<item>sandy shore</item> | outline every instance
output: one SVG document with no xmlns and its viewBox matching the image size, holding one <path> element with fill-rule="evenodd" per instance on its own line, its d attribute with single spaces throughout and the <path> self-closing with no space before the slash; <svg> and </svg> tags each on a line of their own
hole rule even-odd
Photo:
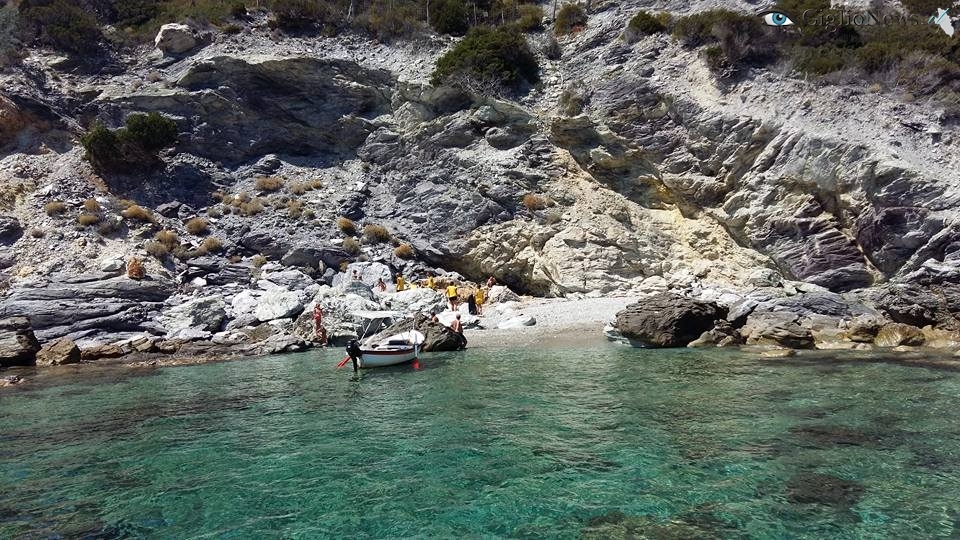
<svg viewBox="0 0 960 540">
<path fill-rule="evenodd" d="M 622 297 L 587 298 L 578 300 L 532 298 L 523 300 L 517 309 L 518 313 L 533 316 L 537 322 L 534 326 L 512 329 L 466 329 L 465 333 L 470 348 L 514 346 L 568 346 L 603 343 L 607 341 L 602 332 L 603 327 L 621 310 L 627 305 L 637 300 L 636 296 Z M 485 322 L 482 316 L 481 325 Z"/>
</svg>

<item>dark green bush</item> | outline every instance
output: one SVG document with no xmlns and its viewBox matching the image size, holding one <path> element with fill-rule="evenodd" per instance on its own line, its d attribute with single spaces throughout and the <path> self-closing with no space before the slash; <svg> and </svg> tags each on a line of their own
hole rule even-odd
<svg viewBox="0 0 960 540">
<path fill-rule="evenodd" d="M 468 20 L 469 16 L 467 7 L 463 0 L 435 0 L 430 3 L 430 25 L 439 33 L 455 35 L 464 35 L 470 26 Z"/>
<path fill-rule="evenodd" d="M 115 0 L 112 2 L 113 12 L 111 21 L 121 28 L 141 25 L 148 22 L 158 16 L 160 12 L 160 4 L 154 0 Z"/>
<path fill-rule="evenodd" d="M 99 24 L 95 16 L 75 3 L 64 0 L 23 0 L 19 7 L 22 21 L 42 43 L 62 51 L 75 54 L 89 54 L 98 50 L 102 35 Z"/>
<path fill-rule="evenodd" d="M 126 127 L 113 131 L 98 123 L 87 133 L 81 137 L 81 143 L 86 151 L 86 158 L 97 168 L 103 171 L 123 172 L 153 166 L 157 161 L 157 152 L 173 145 L 177 142 L 177 128 L 174 122 L 156 113 L 145 114 L 132 114 L 126 119 Z"/>
<path fill-rule="evenodd" d="M 514 27 L 495 28 L 473 28 L 462 41 L 438 60 L 432 76 L 433 85 L 450 84 L 480 92 L 495 91 L 496 87 L 507 88 L 511 87 L 515 88 L 525 81 L 532 83 L 537 82 L 539 66 L 536 59 L 530 50 L 523 35 Z"/>
<path fill-rule="evenodd" d="M 130 114 L 125 121 L 126 133 L 146 150 L 154 153 L 160 150 L 174 145 L 177 141 L 178 129 L 174 121 L 155 112 L 147 114 Z"/>
<path fill-rule="evenodd" d="M 691 47 L 712 44 L 711 50 L 704 52 L 704 59 L 715 74 L 730 76 L 745 67 L 764 65 L 777 58 L 779 51 L 779 41 L 772 39 L 770 31 L 758 17 L 721 9 L 716 9 L 680 18 L 675 22 L 674 35 L 685 45 Z"/>
<path fill-rule="evenodd" d="M 522 4 L 518 8 L 519 17 L 517 23 L 521 31 L 528 32 L 543 30 L 543 25 L 544 11 L 540 6 L 532 4 Z"/>
<path fill-rule="evenodd" d="M 582 7 L 577 4 L 568 4 L 563 5 L 557 14 L 555 25 L 555 32 L 559 35 L 567 34 L 576 29 L 586 26 L 587 20 L 587 16 Z"/>
<path fill-rule="evenodd" d="M 640 11 L 628 22 L 628 30 L 638 35 L 647 35 L 665 32 L 667 28 L 660 19 L 644 11 Z"/>
<path fill-rule="evenodd" d="M 324 5 L 318 0 L 272 0 L 270 4 L 270 8 L 273 13 L 280 28 L 289 29 L 301 29 L 321 22 L 324 18 L 325 12 Z"/>
<path fill-rule="evenodd" d="M 794 50 L 793 55 L 796 68 L 801 72 L 816 75 L 824 75 L 844 69 L 848 63 L 848 58 L 851 54 L 849 50 L 836 47 L 832 45 L 825 45 L 820 47 L 810 48 L 803 47 Z"/>
<path fill-rule="evenodd" d="M 247 11 L 245 6 L 242 1 L 236 1 L 230 6 L 230 10 L 229 12 L 230 16 L 237 19 L 244 18 L 247 16 Z"/>
</svg>

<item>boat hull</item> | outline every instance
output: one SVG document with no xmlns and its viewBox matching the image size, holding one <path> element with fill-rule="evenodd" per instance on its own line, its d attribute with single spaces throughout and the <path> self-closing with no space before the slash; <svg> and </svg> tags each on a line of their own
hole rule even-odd
<svg viewBox="0 0 960 540">
<path fill-rule="evenodd" d="M 413 346 L 408 349 L 386 350 L 362 350 L 362 354 L 359 364 L 359 368 L 368 368 L 390 366 L 410 362 L 416 358 L 416 350 Z"/>
</svg>

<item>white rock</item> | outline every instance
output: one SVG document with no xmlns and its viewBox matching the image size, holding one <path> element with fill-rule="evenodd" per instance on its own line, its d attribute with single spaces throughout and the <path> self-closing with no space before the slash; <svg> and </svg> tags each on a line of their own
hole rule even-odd
<svg viewBox="0 0 960 540">
<path fill-rule="evenodd" d="M 100 270 L 104 272 L 114 272 L 123 270 L 126 266 L 125 262 L 121 259 L 109 259 L 102 262 L 100 266 Z"/>
<path fill-rule="evenodd" d="M 176 23 L 170 23 L 162 25 L 155 39 L 155 46 L 166 54 L 183 54 L 196 46 L 197 41 L 191 29 L 187 25 Z"/>
<path fill-rule="evenodd" d="M 494 285 L 488 292 L 487 299 L 488 303 L 501 303 L 513 301 L 519 301 L 519 296 L 507 287 L 502 285 Z"/>
<path fill-rule="evenodd" d="M 257 298 L 251 290 L 243 290 L 232 298 L 231 305 L 233 311 L 234 317 L 244 314 L 254 313 L 259 302 Z"/>
<path fill-rule="evenodd" d="M 288 318 L 296 316 L 303 310 L 304 304 L 302 295 L 296 292 L 278 289 L 269 292 L 260 298 L 254 313 L 257 318 L 261 321 L 270 321 L 275 319 Z"/>
<path fill-rule="evenodd" d="M 501 329 L 506 329 L 519 328 L 528 326 L 532 326 L 536 324 L 536 319 L 531 316 L 522 314 L 515 317 L 509 318 L 500 322 L 497 327 Z"/>
</svg>

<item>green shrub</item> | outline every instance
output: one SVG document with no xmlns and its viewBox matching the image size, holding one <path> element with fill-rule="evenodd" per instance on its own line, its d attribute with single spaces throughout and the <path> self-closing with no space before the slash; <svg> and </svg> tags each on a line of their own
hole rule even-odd
<svg viewBox="0 0 960 540">
<path fill-rule="evenodd" d="M 154 0 L 113 0 L 112 5 L 113 9 L 113 13 L 109 20 L 119 27 L 123 28 L 137 26 L 141 25 L 150 21 L 159 15 L 160 11 L 160 3 Z"/>
<path fill-rule="evenodd" d="M 639 11 L 629 22 L 625 34 L 626 40 L 631 43 L 643 36 L 665 32 L 667 28 L 665 24 L 659 18 L 644 11 Z"/>
<path fill-rule="evenodd" d="M 230 5 L 229 12 L 230 16 L 237 19 L 244 18 L 247 16 L 247 9 L 242 1 L 235 1 Z"/>
<path fill-rule="evenodd" d="M 121 171 L 129 169 L 137 169 L 152 166 L 157 162 L 157 154 L 161 149 L 174 145 L 177 140 L 177 128 L 175 122 L 154 112 L 146 115 L 136 113 L 128 116 L 125 127 L 117 130 L 111 130 L 99 123 L 95 124 L 92 129 L 81 137 L 81 143 L 86 151 L 85 157 L 98 169 Z"/>
<path fill-rule="evenodd" d="M 693 47 L 704 45 L 714 45 L 711 49 L 704 52 L 704 57 L 711 70 L 716 74 L 723 76 L 731 75 L 744 67 L 765 65 L 779 56 L 779 42 L 771 37 L 769 30 L 758 17 L 722 9 L 716 9 L 697 13 L 678 19 L 674 26 L 674 36 L 686 46 Z"/>
<path fill-rule="evenodd" d="M 850 53 L 849 51 L 830 45 L 819 46 L 821 47 L 807 48 L 797 48 L 793 53 L 794 60 L 796 69 L 801 72 L 816 75 L 824 75 L 842 70 L 846 67 Z"/>
<path fill-rule="evenodd" d="M 422 30 L 423 26 L 420 21 L 422 10 L 416 3 L 407 3 L 393 2 L 385 9 L 382 4 L 371 4 L 371 8 L 360 18 L 356 24 L 379 39 L 386 41 L 401 37 L 405 37 L 417 34 Z"/>
<path fill-rule="evenodd" d="M 270 8 L 276 18 L 277 24 L 280 28 L 289 29 L 300 29 L 317 24 L 323 20 L 325 13 L 324 6 L 319 0 L 272 0 L 270 3 Z"/>
<path fill-rule="evenodd" d="M 499 88 L 516 87 L 525 80 L 534 84 L 538 79 L 538 64 L 523 35 L 515 28 L 473 28 L 462 41 L 438 59 L 432 78 L 433 85 L 448 84 L 457 86 L 480 93 L 492 92 Z"/>
<path fill-rule="evenodd" d="M 125 134 L 149 152 L 157 152 L 163 149 L 174 145 L 178 138 L 178 128 L 174 121 L 155 112 L 147 114 L 134 113 L 127 116 L 125 124 Z"/>
<path fill-rule="evenodd" d="M 543 29 L 544 10 L 539 6 L 534 4 L 523 4 L 517 7 L 519 15 L 517 23 L 520 30 L 526 32 L 539 31 Z"/>
<path fill-rule="evenodd" d="M 580 5 L 567 3 L 562 6 L 557 14 L 555 25 L 555 32 L 559 35 L 567 34 L 575 30 L 586 26 L 587 21 L 587 17 L 586 13 Z"/>
<path fill-rule="evenodd" d="M 66 0 L 23 0 L 19 7 L 21 18 L 25 25 L 29 27 L 42 43 L 63 51 L 74 54 L 90 54 L 98 50 L 102 35 L 98 21 L 91 11 L 83 8 L 79 3 Z"/>
<path fill-rule="evenodd" d="M 463 35 L 468 30 L 469 26 L 468 18 L 469 16 L 467 6 L 463 0 L 435 0 L 429 4 L 430 12 L 430 24 L 438 33 L 457 35 Z"/>
</svg>

